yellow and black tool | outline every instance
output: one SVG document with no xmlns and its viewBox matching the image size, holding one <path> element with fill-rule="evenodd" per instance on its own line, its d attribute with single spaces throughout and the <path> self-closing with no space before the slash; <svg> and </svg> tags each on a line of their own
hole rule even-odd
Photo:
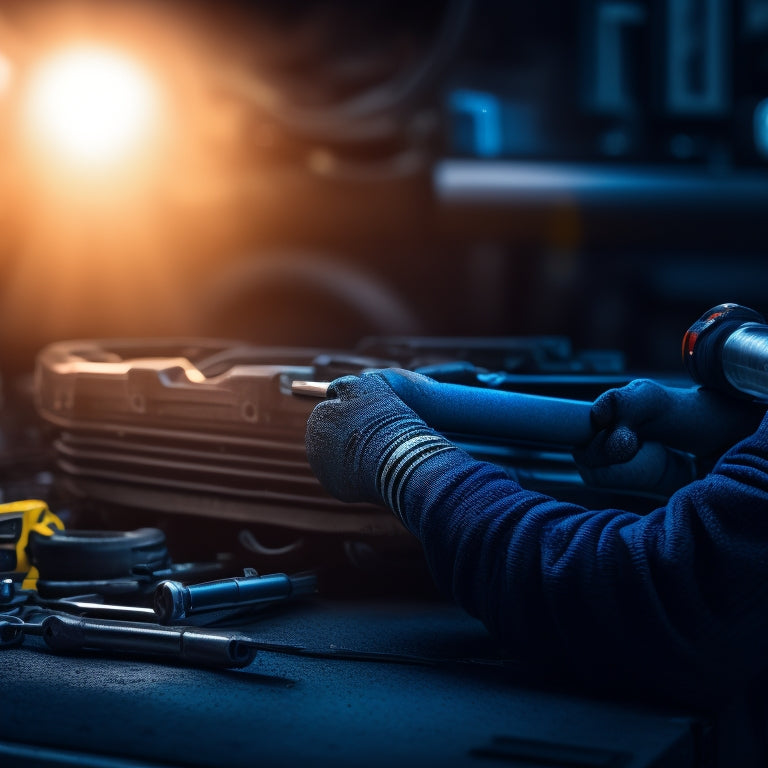
<svg viewBox="0 0 768 768">
<path fill-rule="evenodd" d="M 61 519 L 50 511 L 46 503 L 40 500 L 21 500 L 0 505 L 0 576 L 22 582 L 22 589 L 35 589 L 39 574 L 37 568 L 31 563 L 28 551 L 30 538 L 35 536 L 50 537 L 56 531 L 65 529 Z"/>
</svg>

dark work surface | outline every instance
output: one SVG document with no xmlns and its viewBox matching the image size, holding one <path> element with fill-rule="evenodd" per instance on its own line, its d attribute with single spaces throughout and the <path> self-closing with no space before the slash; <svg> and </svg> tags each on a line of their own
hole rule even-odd
<svg viewBox="0 0 768 768">
<path fill-rule="evenodd" d="M 486 665 L 447 664 L 427 665 L 311 658 L 263 652 L 244 670 L 212 670 L 102 655 L 56 656 L 35 638 L 28 638 L 23 647 L 0 652 L 2 695 L 0 701 L 0 765 L 49 766 L 65 765 L 310 766 L 481 766 L 485 765 L 546 766 L 698 766 L 696 735 L 706 728 L 693 716 L 664 713 L 653 708 L 601 699 L 517 681 L 518 671 Z M 260 640 L 301 645 L 315 649 L 341 648 L 414 654 L 441 659 L 500 656 L 482 626 L 450 605 L 432 601 L 313 599 L 263 616 L 246 630 Z"/>
</svg>

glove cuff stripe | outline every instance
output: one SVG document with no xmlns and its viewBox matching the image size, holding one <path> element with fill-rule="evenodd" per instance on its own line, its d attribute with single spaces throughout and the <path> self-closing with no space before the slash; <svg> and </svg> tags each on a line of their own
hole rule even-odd
<svg viewBox="0 0 768 768">
<path fill-rule="evenodd" d="M 446 451 L 456 449 L 453 445 L 446 444 L 442 445 L 436 445 L 430 448 L 426 449 L 407 466 L 402 469 L 400 478 L 395 481 L 394 494 L 392 508 L 398 518 L 405 524 L 404 514 L 401 509 L 402 503 L 402 491 L 407 481 L 419 466 L 427 459 L 439 453 Z"/>
<path fill-rule="evenodd" d="M 401 510 L 401 493 L 406 481 L 423 461 L 435 454 L 456 447 L 437 434 L 422 434 L 409 438 L 397 445 L 380 470 L 377 482 L 380 493 L 387 506 L 394 511 L 400 520 L 404 522 Z"/>
</svg>

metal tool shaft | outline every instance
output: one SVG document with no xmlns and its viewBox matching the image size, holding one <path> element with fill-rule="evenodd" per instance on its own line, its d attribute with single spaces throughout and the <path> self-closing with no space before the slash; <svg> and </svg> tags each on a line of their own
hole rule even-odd
<svg viewBox="0 0 768 768">
<path fill-rule="evenodd" d="M 748 323 L 733 332 L 725 341 L 722 348 L 722 365 L 725 377 L 734 388 L 742 392 L 764 400 L 768 398 L 768 325 Z"/>
</svg>

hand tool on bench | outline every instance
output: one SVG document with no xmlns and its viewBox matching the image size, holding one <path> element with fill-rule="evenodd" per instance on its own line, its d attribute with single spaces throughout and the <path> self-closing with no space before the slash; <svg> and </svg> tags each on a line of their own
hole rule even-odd
<svg viewBox="0 0 768 768">
<path fill-rule="evenodd" d="M 242 633 L 213 630 L 186 626 L 172 627 L 156 624 L 97 619 L 52 612 L 45 609 L 33 607 L 18 614 L 8 615 L 0 614 L 0 645 L 19 645 L 25 635 L 42 637 L 48 647 L 56 653 L 70 653 L 93 650 L 106 651 L 120 655 L 156 656 L 198 665 L 231 668 L 245 667 L 255 659 L 257 647 L 255 642 Z"/>
</svg>

